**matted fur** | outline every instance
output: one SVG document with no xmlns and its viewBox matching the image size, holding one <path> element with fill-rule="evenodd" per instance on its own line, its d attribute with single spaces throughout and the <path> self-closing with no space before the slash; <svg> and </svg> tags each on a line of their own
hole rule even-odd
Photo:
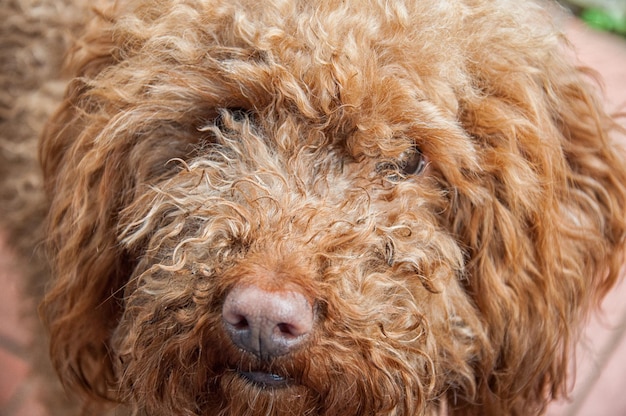
<svg viewBox="0 0 626 416">
<path fill-rule="evenodd" d="M 51 208 L 48 217 L 49 244 L 55 279 L 41 307 L 50 332 L 52 360 L 66 387 L 82 393 L 89 406 L 119 402 L 147 415 L 412 415 L 437 413 L 491 415 L 542 413 L 548 401 L 564 393 L 569 350 L 587 313 L 615 282 L 622 261 L 626 226 L 626 167 L 608 137 L 615 125 L 601 108 L 584 71 L 567 62 L 564 39 L 552 28 L 548 13 L 528 2 L 479 0 L 355 1 L 137 0 L 101 5 L 71 54 L 69 66 L 74 76 L 62 105 L 48 124 L 39 149 Z M 295 287 L 315 306 L 315 328 L 305 345 L 290 354 L 265 362 L 234 347 L 222 325 L 222 302 L 231 288 L 251 282 L 268 288 Z M 284 389 L 265 388 L 243 380 L 236 371 L 249 369 L 277 373 L 292 380 Z M 426 170 L 414 174 L 402 172 L 402 162 L 415 146 L 429 160 Z"/>
</svg>

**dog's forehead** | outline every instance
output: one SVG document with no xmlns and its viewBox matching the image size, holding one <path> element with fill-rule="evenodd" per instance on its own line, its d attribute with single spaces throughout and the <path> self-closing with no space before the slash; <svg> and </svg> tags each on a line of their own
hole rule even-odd
<svg viewBox="0 0 626 416">
<path fill-rule="evenodd" d="M 150 55 L 150 60 L 170 73 L 166 83 L 177 83 L 173 71 L 195 72 L 196 86 L 192 77 L 185 78 L 188 95 L 190 89 L 201 90 L 209 108 L 240 107 L 262 113 L 265 118 L 290 110 L 298 113 L 308 122 L 333 126 L 335 131 L 350 132 L 359 131 L 383 141 L 409 134 L 415 121 L 425 122 L 426 115 L 435 112 L 453 121 L 459 106 L 454 92 L 462 85 L 462 59 L 457 42 L 452 40 L 456 27 L 442 28 L 433 21 L 450 21 L 451 16 L 460 13 L 461 7 L 438 1 L 410 2 L 387 2 L 267 1 L 261 7 L 250 1 L 207 1 L 177 2 L 165 8 L 161 2 L 157 8 L 138 7 L 133 17 L 123 17 L 124 22 L 135 19 L 137 33 L 132 34 L 133 42 L 121 40 L 123 48 L 136 48 L 128 54 Z M 449 45 L 442 44 L 439 29 L 451 32 Z M 446 83 L 441 83 L 441 73 L 445 70 Z M 458 74 L 451 68 L 459 68 Z"/>
<path fill-rule="evenodd" d="M 210 16 L 220 22 L 232 18 L 232 27 L 213 27 L 214 44 L 207 44 L 208 54 L 218 60 L 221 72 L 232 77 L 239 87 L 253 96 L 284 96 L 305 115 L 337 112 L 337 107 L 341 107 L 343 116 L 351 113 L 364 115 L 358 122 L 362 125 L 376 124 L 378 117 L 374 116 L 392 107 L 395 121 L 403 123 L 419 101 L 428 100 L 452 112 L 457 111 L 454 90 L 464 81 L 461 69 L 457 75 L 451 68 L 463 68 L 462 55 L 452 32 L 457 28 L 446 28 L 450 33 L 450 45 L 442 44 L 441 36 L 437 35 L 437 41 L 432 43 L 428 32 L 433 31 L 432 22 L 420 22 L 417 18 L 427 12 L 434 21 L 446 21 L 451 16 L 441 16 L 459 12 L 440 5 L 430 12 L 434 2 L 421 2 L 419 13 L 413 16 L 401 1 L 382 6 L 377 2 L 315 2 L 277 2 L 282 7 L 268 8 L 242 7 L 229 16 Z M 436 78 L 439 85 L 429 85 Z M 443 71 L 446 84 L 441 83 Z"/>
<path fill-rule="evenodd" d="M 491 67 L 509 73 L 508 69 L 496 62 L 499 52 L 488 27 L 477 24 L 472 19 L 482 19 L 493 24 L 497 17 L 486 15 L 488 7 L 469 1 L 442 1 L 438 0 L 383 2 L 373 1 L 322 1 L 264 2 L 262 7 L 250 1 L 197 0 L 184 2 L 142 2 L 140 6 L 120 11 L 112 29 L 115 63 L 100 73 L 93 85 L 102 80 L 100 94 L 110 99 L 107 110 L 113 117 L 102 137 L 121 137 L 117 129 L 153 130 L 158 140 L 167 129 L 188 143 L 196 144 L 201 131 L 217 119 L 223 108 L 253 113 L 257 126 L 267 140 L 276 142 L 282 136 L 287 147 L 301 147 L 311 145 L 301 137 L 320 137 L 342 148 L 348 156 L 373 160 L 399 157 L 414 144 L 447 176 L 461 177 L 480 171 L 479 113 L 494 108 L 482 105 L 479 97 L 501 93 L 518 94 L 517 89 L 506 87 L 504 75 L 484 72 L 477 62 L 491 60 L 485 71 Z M 500 103 L 507 107 L 523 106 L 525 97 L 504 97 Z M 517 57 L 531 49 L 522 45 L 511 45 Z M 130 98 L 132 111 L 116 112 Z M 282 135 L 289 123 L 298 134 Z M 512 114 L 533 109 L 512 109 Z M 517 27 L 504 19 L 501 24 Z M 536 92 L 543 87 L 537 83 Z"/>
</svg>

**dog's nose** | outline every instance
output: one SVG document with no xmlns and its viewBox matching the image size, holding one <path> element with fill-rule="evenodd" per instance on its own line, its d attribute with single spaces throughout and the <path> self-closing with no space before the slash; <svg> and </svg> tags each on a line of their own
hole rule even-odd
<svg viewBox="0 0 626 416">
<path fill-rule="evenodd" d="M 226 330 L 235 344 L 241 348 L 263 359 L 267 359 L 287 354 L 296 348 L 306 339 L 313 329 L 314 314 L 311 304 L 304 295 L 296 291 L 268 291 L 254 285 L 249 285 L 241 287 L 237 286 L 230 291 L 226 297 L 222 311 L 223 319 Z"/>
</svg>

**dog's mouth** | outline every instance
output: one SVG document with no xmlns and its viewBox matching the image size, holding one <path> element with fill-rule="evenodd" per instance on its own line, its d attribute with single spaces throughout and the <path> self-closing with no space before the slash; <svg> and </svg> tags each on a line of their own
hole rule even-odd
<svg viewBox="0 0 626 416">
<path fill-rule="evenodd" d="M 259 371 L 237 371 L 238 375 L 249 382 L 257 386 L 272 388 L 277 388 L 286 387 L 292 384 L 292 380 L 286 377 L 282 376 L 278 374 Z"/>
<path fill-rule="evenodd" d="M 268 361 L 260 360 L 248 354 L 238 354 L 227 359 L 225 367 L 222 368 L 222 375 L 228 378 L 235 378 L 243 382 L 253 388 L 262 388 L 273 389 L 288 388 L 302 385 L 306 378 L 301 369 L 306 367 L 295 357 L 284 357 Z"/>
</svg>

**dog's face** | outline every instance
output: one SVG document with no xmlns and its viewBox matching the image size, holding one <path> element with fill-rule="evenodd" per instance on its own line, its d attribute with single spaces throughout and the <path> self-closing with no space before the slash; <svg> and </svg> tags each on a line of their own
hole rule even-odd
<svg viewBox="0 0 626 416">
<path fill-rule="evenodd" d="M 489 2 L 415 2 L 369 5 L 328 2 L 207 2 L 148 2 L 109 11 L 91 25 L 72 62 L 78 77 L 70 84 L 66 101 L 48 127 L 40 148 L 50 201 L 50 234 L 56 280 L 42 306 L 52 333 L 53 361 L 67 385 L 107 398 L 122 401 L 149 414 L 373 414 L 414 415 L 446 407 L 451 411 L 501 414 L 538 410 L 563 387 L 568 347 L 585 312 L 616 278 L 625 231 L 626 172 L 605 137 L 610 122 L 597 106 L 580 74 L 565 62 L 535 11 Z"/>
</svg>

